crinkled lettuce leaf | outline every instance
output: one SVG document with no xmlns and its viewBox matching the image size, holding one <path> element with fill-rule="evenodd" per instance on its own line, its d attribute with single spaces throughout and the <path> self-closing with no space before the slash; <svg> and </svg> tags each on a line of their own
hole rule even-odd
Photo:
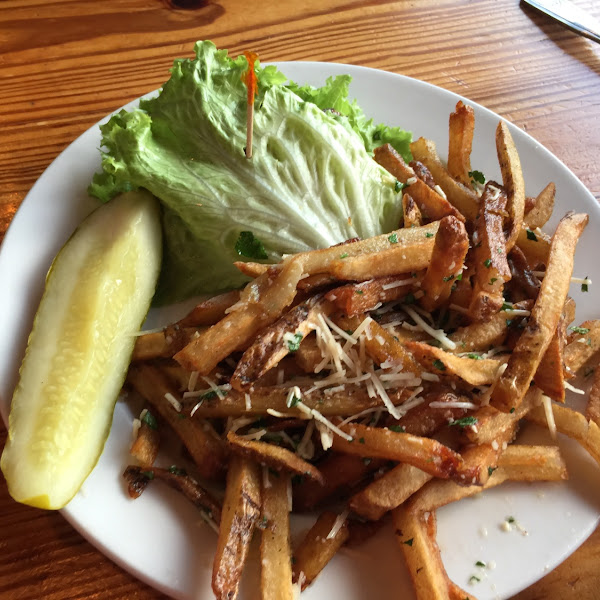
<svg viewBox="0 0 600 600">
<path fill-rule="evenodd" d="M 273 66 L 257 67 L 258 91 L 255 104 L 253 158 L 245 158 L 247 93 L 241 77 L 248 67 L 244 56 L 233 59 L 209 42 L 198 42 L 195 48 L 197 58 L 175 60 L 170 79 L 156 97 L 141 101 L 138 109 L 118 112 L 102 127 L 102 172 L 97 174 L 88 191 L 105 202 L 121 191 L 145 187 L 162 202 L 165 254 L 155 304 L 165 304 L 205 292 L 214 292 L 243 284 L 245 279 L 232 264 L 241 258 L 235 250 L 241 233 L 249 231 L 262 243 L 269 262 L 280 260 L 282 255 L 331 245 L 353 237 L 368 237 L 395 229 L 401 218 L 401 198 L 395 190 L 395 179 L 374 162 L 369 152 L 377 127 L 369 123 L 358 107 L 347 101 L 347 80 L 330 80 L 321 91 L 293 85 Z M 358 127 L 368 133 L 359 135 L 354 128 Z M 332 108 L 343 116 L 319 108 Z"/>
</svg>

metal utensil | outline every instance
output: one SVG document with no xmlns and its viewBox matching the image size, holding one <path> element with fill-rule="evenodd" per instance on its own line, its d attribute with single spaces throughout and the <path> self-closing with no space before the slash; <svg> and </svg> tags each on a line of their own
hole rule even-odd
<svg viewBox="0 0 600 600">
<path fill-rule="evenodd" d="M 574 31 L 594 41 L 600 43 L 600 22 L 585 11 L 567 0 L 521 0 L 524 2 L 553 18 Z"/>
</svg>

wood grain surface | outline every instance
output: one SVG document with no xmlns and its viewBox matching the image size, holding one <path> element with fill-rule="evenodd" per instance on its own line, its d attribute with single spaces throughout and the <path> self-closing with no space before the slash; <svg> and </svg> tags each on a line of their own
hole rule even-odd
<svg viewBox="0 0 600 600">
<path fill-rule="evenodd" d="M 310 60 L 359 64 L 405 74 L 454 91 L 490 108 L 525 130 L 560 158 L 600 200 L 600 47 L 551 21 L 516 0 L 443 0 L 437 1 L 323 0 L 243 2 L 238 0 L 2 0 L 0 8 L 0 241 L 24 196 L 47 166 L 67 145 L 107 113 L 164 83 L 173 58 L 190 55 L 196 39 L 209 39 L 236 54 L 248 48 L 258 51 L 263 61 Z M 0 598 L 8 600 L 42 599 L 61 600 L 78 598 L 154 600 L 165 597 L 134 579 L 87 543 L 60 515 L 18 505 L 9 498 L 4 479 L 0 475 Z M 569 560 L 514 598 L 520 600 L 600 599 L 600 528 Z M 594 0 L 573 1 L 600 19 L 600 4 Z M 0 422 L 0 448 L 4 445 L 7 430 Z M 0 282 L 0 294 L 10 293 Z"/>
</svg>

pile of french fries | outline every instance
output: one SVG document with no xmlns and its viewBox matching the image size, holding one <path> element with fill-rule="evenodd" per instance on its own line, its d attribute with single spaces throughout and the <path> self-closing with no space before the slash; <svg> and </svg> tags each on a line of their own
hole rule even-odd
<svg viewBox="0 0 600 600">
<path fill-rule="evenodd" d="M 237 267 L 253 279 L 246 287 L 203 302 L 177 323 L 138 338 L 126 386 L 147 404 L 135 423 L 134 462 L 125 472 L 131 497 L 137 497 L 156 478 L 184 493 L 218 535 L 211 586 L 217 599 L 235 599 L 252 537 L 260 534 L 262 599 L 284 600 L 310 585 L 343 545 L 358 544 L 391 521 L 419 599 L 474 599 L 447 577 L 436 541 L 436 508 L 509 481 L 554 481 L 567 479 L 567 469 L 558 447 L 514 444 L 521 422 L 528 421 L 575 439 L 600 463 L 600 370 L 596 368 L 600 351 L 600 320 L 573 327 L 575 304 L 569 296 L 576 244 L 588 221 L 587 214 L 566 214 L 551 237 L 540 230 L 552 215 L 555 189 L 551 183 L 535 198 L 527 197 L 519 157 L 506 124 L 497 125 L 496 144 L 502 182 L 485 181 L 470 167 L 474 111 L 460 101 L 451 115 L 447 166 L 438 156 L 434 143 L 421 138 L 410 145 L 414 160 L 408 165 L 388 144 L 375 150 L 375 160 L 397 178 L 405 215 L 397 230 L 380 236 L 289 256 L 274 266 L 244 262 Z M 167 469 L 154 466 L 162 437 L 174 434 L 182 441 L 192 474 L 175 465 Z M 563 405 L 570 378 L 594 373 L 585 416 Z M 318 511 L 319 517 L 298 546 L 291 548 L 289 516 L 292 511 Z M 224 483 L 224 495 L 211 492 L 214 483 Z"/>
</svg>

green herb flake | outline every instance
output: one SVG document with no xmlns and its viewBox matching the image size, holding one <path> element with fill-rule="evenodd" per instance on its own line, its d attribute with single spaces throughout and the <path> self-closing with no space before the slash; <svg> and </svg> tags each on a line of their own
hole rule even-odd
<svg viewBox="0 0 600 600">
<path fill-rule="evenodd" d="M 479 355 L 475 353 L 470 353 L 466 355 L 469 359 L 478 360 L 482 359 L 483 358 Z"/>
<path fill-rule="evenodd" d="M 142 416 L 141 422 L 146 424 L 150 429 L 157 430 L 158 428 L 158 424 L 156 419 L 152 413 L 150 411 L 146 410 L 143 417 Z"/>
<path fill-rule="evenodd" d="M 388 235 L 388 240 L 391 244 L 395 244 L 398 243 L 398 238 L 396 233 L 394 233 L 389 236 Z"/>
<path fill-rule="evenodd" d="M 514 517 L 510 516 L 506 518 L 507 523 L 512 524 L 513 524 L 517 521 L 516 520 Z"/>
<path fill-rule="evenodd" d="M 359 443 L 361 444 L 365 444 L 365 439 L 366 438 L 362 437 L 360 438 L 359 439 Z"/>
<path fill-rule="evenodd" d="M 494 277 L 490 279 L 489 285 L 493 285 L 497 280 L 498 279 Z"/>
<path fill-rule="evenodd" d="M 346 252 L 345 252 L 341 254 L 339 258 L 342 259 L 344 259 L 348 257 L 350 255 Z"/>
<path fill-rule="evenodd" d="M 403 542 L 405 544 L 409 546 L 412 546 L 413 544 L 414 538 L 411 538 Z"/>
<path fill-rule="evenodd" d="M 475 566 L 479 567 L 484 568 L 487 566 L 485 562 L 481 561 L 477 561 L 475 564 Z"/>
<path fill-rule="evenodd" d="M 260 240 L 257 239 L 251 231 L 241 231 L 238 239 L 235 244 L 235 251 L 240 256 L 256 259 L 267 259 L 268 257 L 263 244 Z"/>
<path fill-rule="evenodd" d="M 513 408 L 515 407 L 511 408 L 509 412 L 512 414 L 515 412 L 515 408 Z"/>
<path fill-rule="evenodd" d="M 462 279 L 462 272 L 460 273 L 455 276 L 455 280 L 457 281 L 461 281 Z"/>
<path fill-rule="evenodd" d="M 149 470 L 147 471 L 142 471 L 142 475 L 147 479 L 149 480 L 153 480 L 155 476 L 153 471 Z"/>
<path fill-rule="evenodd" d="M 510 303 L 504 302 L 500 310 L 504 311 L 508 311 L 513 310 L 514 307 L 513 307 L 512 303 Z"/>
<path fill-rule="evenodd" d="M 295 396 L 296 395 L 292 395 L 288 400 L 287 403 L 287 407 L 290 408 L 297 406 L 298 404 L 301 400 L 300 398 Z"/>
<path fill-rule="evenodd" d="M 590 330 L 589 328 L 579 327 L 578 327 L 575 326 L 570 328 L 572 331 L 578 334 L 583 335 L 588 334 Z"/>
<path fill-rule="evenodd" d="M 533 241 L 537 242 L 538 240 L 537 236 L 536 235 L 532 230 L 528 229 L 526 229 L 526 233 L 527 239 Z"/>
<path fill-rule="evenodd" d="M 387 428 L 390 430 L 397 433 L 405 433 L 406 431 L 404 426 L 396 425 L 392 425 Z"/>
<path fill-rule="evenodd" d="M 488 476 L 491 476 L 493 473 L 497 468 L 498 467 L 493 467 L 489 466 L 488 469 Z"/>
<path fill-rule="evenodd" d="M 434 237 L 434 234 L 430 232 L 426 232 L 425 235 L 426 238 L 430 238 Z"/>
<path fill-rule="evenodd" d="M 472 575 L 469 580 L 469 581 L 471 584 L 480 582 L 481 580 L 480 578 L 474 575 Z"/>
<path fill-rule="evenodd" d="M 437 369 L 441 371 L 445 371 L 446 369 L 446 367 L 443 362 L 439 359 L 435 359 L 433 362 L 433 366 Z"/>
<path fill-rule="evenodd" d="M 171 465 L 168 469 L 169 472 L 175 475 L 181 476 L 185 476 L 187 474 L 185 470 L 176 466 L 177 465 Z"/>
<path fill-rule="evenodd" d="M 477 417 L 469 416 L 454 421 L 449 424 L 451 426 L 458 426 L 462 428 L 477 425 L 478 421 Z"/>
<path fill-rule="evenodd" d="M 489 258 L 485 260 L 484 259 L 483 263 L 486 268 L 490 268 L 491 266 L 491 262 L 492 262 L 490 258 Z"/>
<path fill-rule="evenodd" d="M 453 280 L 456 277 L 453 275 L 449 275 L 451 276 L 443 277 L 443 281 L 446 282 Z"/>
<path fill-rule="evenodd" d="M 484 175 L 481 171 L 475 170 L 468 172 L 468 176 L 470 177 L 472 181 L 478 183 L 482 185 L 485 184 L 486 179 Z"/>
<path fill-rule="evenodd" d="M 289 352 L 296 352 L 299 348 L 302 341 L 303 337 L 302 333 L 295 333 L 292 338 L 291 338 L 287 340 L 287 344 Z"/>
<path fill-rule="evenodd" d="M 396 180 L 394 188 L 396 193 L 400 192 L 402 190 L 406 187 L 406 184 Z"/>
</svg>

